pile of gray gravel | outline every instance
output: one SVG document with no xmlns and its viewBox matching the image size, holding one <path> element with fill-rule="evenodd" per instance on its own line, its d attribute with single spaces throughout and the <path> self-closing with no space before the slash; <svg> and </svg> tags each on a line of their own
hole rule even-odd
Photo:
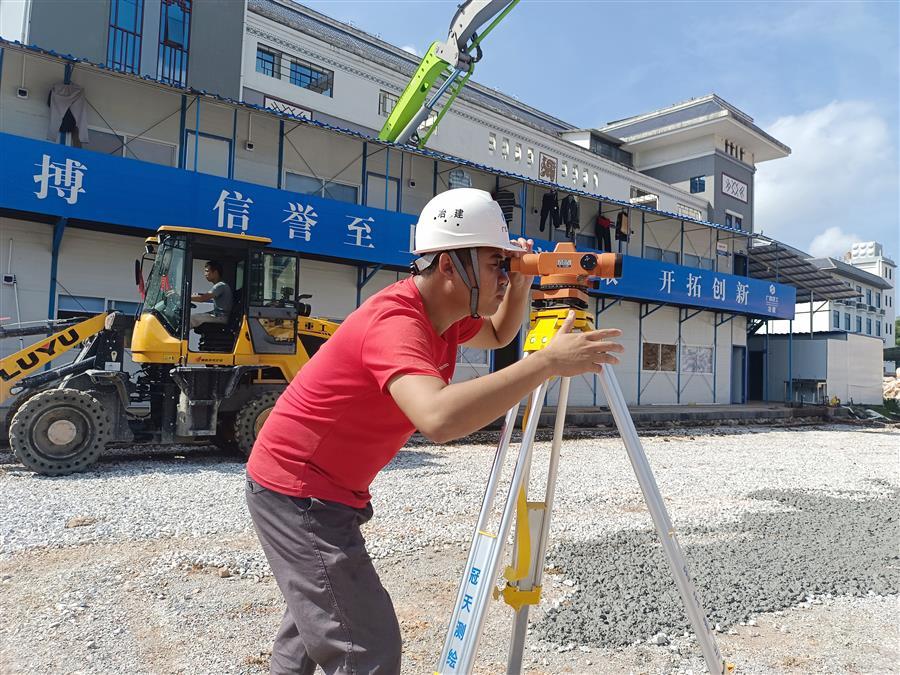
<svg viewBox="0 0 900 675">
<path fill-rule="evenodd" d="M 739 521 L 720 524 L 714 527 L 689 527 L 678 534 L 711 626 L 724 630 L 761 613 L 771 612 L 804 603 L 820 603 L 822 597 L 896 594 L 900 589 L 900 532 L 898 528 L 898 490 L 890 487 L 874 499 L 872 493 L 783 490 L 759 490 L 747 496 L 772 503 L 774 510 L 747 512 Z M 555 644 L 571 642 L 601 646 L 621 646 L 648 639 L 660 633 L 675 635 L 691 630 L 656 532 L 624 530 L 590 542 L 563 541 L 554 550 L 551 561 L 556 571 L 577 582 L 577 591 L 556 609 L 551 608 L 534 629 L 535 635 Z"/>
</svg>

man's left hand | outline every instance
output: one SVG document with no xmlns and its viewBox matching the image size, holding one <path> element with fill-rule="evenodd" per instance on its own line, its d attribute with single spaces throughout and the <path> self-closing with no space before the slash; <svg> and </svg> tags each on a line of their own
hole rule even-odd
<svg viewBox="0 0 900 675">
<path fill-rule="evenodd" d="M 510 288 L 514 290 L 523 290 L 527 291 L 532 286 L 534 276 L 526 275 L 516 272 L 510 271 L 508 274 L 510 282 Z M 520 252 L 514 252 L 510 256 L 517 258 L 533 251 L 534 243 L 532 239 L 526 239 L 521 237 L 513 241 L 523 250 Z"/>
</svg>

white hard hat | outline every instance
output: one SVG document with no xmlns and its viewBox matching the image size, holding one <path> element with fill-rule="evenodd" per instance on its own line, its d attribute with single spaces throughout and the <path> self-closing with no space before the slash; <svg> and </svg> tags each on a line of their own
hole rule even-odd
<svg viewBox="0 0 900 675">
<path fill-rule="evenodd" d="M 471 188 L 456 188 L 444 192 L 432 198 L 422 210 L 416 228 L 414 253 L 419 255 L 441 251 L 481 247 L 499 248 L 508 251 L 521 251 L 520 247 L 510 242 L 507 224 L 499 205 L 487 191 Z"/>
</svg>

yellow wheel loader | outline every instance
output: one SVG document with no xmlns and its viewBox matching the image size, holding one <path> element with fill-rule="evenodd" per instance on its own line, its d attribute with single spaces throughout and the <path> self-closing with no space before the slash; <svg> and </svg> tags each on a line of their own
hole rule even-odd
<svg viewBox="0 0 900 675">
<path fill-rule="evenodd" d="M 164 225 L 147 243 L 143 261 L 136 261 L 136 281 L 142 288 L 144 301 L 137 317 L 106 313 L 71 325 L 47 324 L 60 332 L 0 361 L 0 402 L 12 394 L 19 394 L 9 428 L 10 445 L 20 461 L 30 469 L 48 475 L 61 475 L 84 470 L 96 462 L 106 445 L 213 442 L 248 454 L 262 425 L 284 387 L 338 327 L 334 322 L 310 317 L 309 295 L 299 295 L 299 258 L 296 252 L 272 249 L 267 238 Z M 216 261 L 231 301 L 229 314 L 208 322 L 209 313 L 189 300 L 210 290 L 207 282 L 194 283 L 195 274 L 209 261 Z M 79 344 L 83 346 L 74 362 L 43 372 L 40 367 Z M 135 368 L 123 368 L 126 348 L 130 351 Z M 142 266 L 146 261 L 153 261 L 145 284 Z M 0 337 L 23 333 L 0 329 Z"/>
</svg>

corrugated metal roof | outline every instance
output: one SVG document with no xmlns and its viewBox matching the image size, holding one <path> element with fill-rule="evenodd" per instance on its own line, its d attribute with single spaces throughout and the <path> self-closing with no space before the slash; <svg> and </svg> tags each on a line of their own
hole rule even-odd
<svg viewBox="0 0 900 675">
<path fill-rule="evenodd" d="M 834 274 L 841 275 L 880 289 L 890 289 L 894 287 L 883 278 L 879 276 L 844 262 L 831 258 L 813 258 L 808 261 L 818 269 L 830 271 Z"/>
<path fill-rule="evenodd" d="M 297 3 L 291 3 L 291 7 L 274 0 L 248 0 L 248 9 L 282 24 L 402 74 L 410 79 L 419 65 L 419 59 L 404 50 L 354 27 L 339 22 Z M 549 134 L 556 135 L 563 131 L 572 130 L 574 126 L 515 100 L 500 92 L 470 81 L 460 94 L 459 98 L 489 109 Z"/>
<path fill-rule="evenodd" d="M 778 243 L 752 246 L 748 249 L 749 267 L 749 277 L 785 283 L 795 286 L 799 293 L 812 294 L 815 299 L 832 300 L 856 298 L 858 293 L 833 275 L 821 270 L 794 250 Z M 803 301 L 803 297 L 798 297 L 798 301 Z"/>
</svg>

